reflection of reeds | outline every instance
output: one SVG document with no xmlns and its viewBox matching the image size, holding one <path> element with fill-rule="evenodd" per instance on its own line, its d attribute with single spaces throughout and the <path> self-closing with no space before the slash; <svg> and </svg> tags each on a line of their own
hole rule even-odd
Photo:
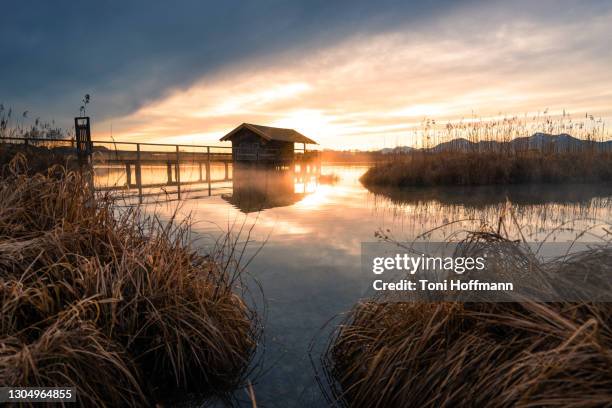
<svg viewBox="0 0 612 408">
<path fill-rule="evenodd" d="M 239 281 L 229 261 L 222 262 L 213 255 L 201 256 L 189 247 L 189 225 L 172 223 L 164 225 L 155 218 L 145 218 L 135 209 L 119 211 L 110 199 L 93 196 L 86 182 L 76 173 L 28 176 L 17 168 L 24 163 L 15 160 L 0 182 L 0 323 L 0 386 L 76 386 L 78 398 L 83 406 L 148 406 L 169 387 L 186 388 L 206 394 L 228 392 L 240 384 L 255 348 L 258 333 L 255 315 L 235 292 Z"/>
<path fill-rule="evenodd" d="M 563 406 L 592 407 L 609 405 L 612 397 L 612 305 L 608 303 L 576 302 L 543 303 L 529 302 L 522 303 L 392 302 L 385 297 L 360 302 L 355 306 L 335 332 L 323 357 L 323 365 L 332 399 L 337 405 L 355 407 L 490 406 L 497 407 L 524 406 Z M 604 276 L 609 276 L 609 266 L 612 261 L 612 251 L 609 247 L 580 253 L 560 261 L 541 265 L 547 274 L 580 279 L 597 270 L 606 270 Z M 521 243 L 510 241 L 493 231 L 468 233 L 468 240 L 486 245 L 503 241 L 503 248 L 516 248 L 508 258 L 514 261 L 508 267 L 510 274 L 519 273 L 522 259 L 516 259 Z M 610 286 L 609 279 L 591 284 Z"/>
<path fill-rule="evenodd" d="M 438 229 L 429 239 L 445 240 L 449 234 L 467 229 L 478 229 L 481 225 L 495 226 L 501 214 L 511 211 L 519 223 L 506 225 L 507 232 L 514 236 L 518 224 L 531 241 L 543 238 L 553 227 L 557 239 L 572 239 L 577 232 L 590 227 L 612 217 L 612 184 L 571 184 L 562 186 L 535 184 L 516 186 L 501 186 L 406 188 L 367 188 L 373 193 L 369 198 L 374 209 L 379 216 L 390 216 L 397 223 L 401 225 L 404 232 L 412 237 L 423 231 L 439 226 L 440 222 L 455 220 L 464 220 Z M 554 228 L 567 223 L 562 229 Z"/>
</svg>

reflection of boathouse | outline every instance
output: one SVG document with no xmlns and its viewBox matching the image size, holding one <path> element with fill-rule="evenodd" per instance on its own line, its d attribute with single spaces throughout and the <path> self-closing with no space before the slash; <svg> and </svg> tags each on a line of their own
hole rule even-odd
<svg viewBox="0 0 612 408">
<path fill-rule="evenodd" d="M 300 201 L 309 193 L 313 192 L 317 183 L 317 168 L 313 166 L 303 167 L 297 166 L 286 168 L 257 168 L 250 166 L 236 166 L 233 170 L 232 194 L 221 197 L 245 213 L 255 212 L 271 208 L 289 206 Z"/>
<path fill-rule="evenodd" d="M 278 128 L 244 123 L 239 126 L 220 139 L 222 141 L 231 141 L 232 145 L 232 155 L 234 162 L 259 162 L 284 163 L 292 161 L 297 158 L 297 153 L 305 159 L 309 156 L 316 156 L 317 151 L 307 152 L 306 144 L 317 144 L 315 141 L 292 129 Z M 297 143 L 304 146 L 297 149 L 293 146 Z"/>
</svg>

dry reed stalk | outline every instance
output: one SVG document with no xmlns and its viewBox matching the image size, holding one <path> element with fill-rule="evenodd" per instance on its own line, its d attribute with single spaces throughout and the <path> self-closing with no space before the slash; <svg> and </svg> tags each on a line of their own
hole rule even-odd
<svg viewBox="0 0 612 408">
<path fill-rule="evenodd" d="M 372 167 L 359 179 L 365 186 L 370 188 L 381 187 L 459 185 L 463 186 L 535 183 L 608 183 L 612 178 L 612 152 L 588 152 L 552 153 L 532 151 L 507 154 L 503 152 L 476 152 L 445 151 L 432 153 L 418 152 Z"/>
<path fill-rule="evenodd" d="M 349 407 L 454 407 L 458 406 L 525 407 L 549 406 L 598 407 L 612 405 L 612 304 L 587 302 L 534 303 L 389 302 L 382 297 L 357 304 L 334 333 L 322 361 L 332 403 Z M 612 264 L 612 250 L 608 247 L 579 253 L 564 260 L 540 265 L 546 272 L 560 275 L 582 275 L 597 268 L 610 268 Z M 478 232 L 467 235 L 470 242 L 498 242 L 503 237 L 493 232 Z M 522 265 L 520 258 L 508 266 L 512 273 Z M 610 286 L 610 281 L 592 283 Z M 515 258 L 521 251 L 513 251 L 511 258 Z M 504 245 L 519 245 L 508 241 Z"/>
<path fill-rule="evenodd" d="M 610 352 L 612 341 L 610 307 L 605 305 L 539 304 L 432 303 L 428 304 L 366 302 L 356 306 L 334 340 L 325 361 L 326 370 L 334 386 L 333 395 L 341 405 L 355 407 L 488 406 L 500 407 L 521 406 L 566 406 L 595 407 L 604 406 L 612 401 L 612 356 Z"/>
<path fill-rule="evenodd" d="M 241 298 L 239 290 L 240 277 L 228 267 L 230 263 L 213 255 L 202 256 L 190 247 L 188 223 L 162 223 L 154 217 L 145 217 L 136 209 L 119 211 L 110 197 L 95 196 L 84 179 L 77 173 L 53 169 L 47 174 L 26 175 L 24 158 L 18 156 L 4 172 L 0 187 L 0 365 L 0 385 L 16 385 L 75 384 L 82 403 L 93 406 L 148 405 L 167 388 L 183 388 L 209 395 L 228 392 L 241 385 L 258 340 L 259 328 L 256 315 Z M 98 366 L 108 368 L 106 376 L 91 368 L 100 359 Z M 50 362 L 66 367 L 58 371 Z M 70 323 L 63 323 L 68 314 Z"/>
</svg>

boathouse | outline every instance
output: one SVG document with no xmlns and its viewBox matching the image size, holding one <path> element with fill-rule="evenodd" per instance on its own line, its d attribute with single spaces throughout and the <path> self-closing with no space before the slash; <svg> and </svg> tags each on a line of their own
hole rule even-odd
<svg viewBox="0 0 612 408">
<path fill-rule="evenodd" d="M 244 123 L 239 126 L 221 138 L 220 141 L 231 141 L 232 145 L 232 156 L 234 161 L 239 162 L 261 161 L 274 162 L 281 162 L 290 161 L 294 159 L 297 150 L 306 155 L 307 149 L 306 145 L 314 145 L 318 143 L 293 129 L 280 128 Z M 304 145 L 302 149 L 295 149 L 295 143 Z"/>
</svg>

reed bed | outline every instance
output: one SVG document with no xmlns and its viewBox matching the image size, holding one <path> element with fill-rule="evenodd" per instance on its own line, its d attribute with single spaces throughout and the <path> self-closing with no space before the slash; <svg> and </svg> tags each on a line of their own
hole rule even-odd
<svg viewBox="0 0 612 408">
<path fill-rule="evenodd" d="M 256 313 L 243 301 L 239 266 L 234 259 L 225 257 L 227 247 L 206 255 L 200 254 L 191 247 L 189 223 L 162 223 L 156 217 L 144 217 L 137 208 L 118 209 L 111 197 L 94 195 L 85 175 L 56 168 L 44 174 L 29 175 L 24 157 L 18 155 L 4 171 L 0 187 L 0 386 L 75 386 L 82 406 L 151 406 L 171 388 L 197 392 L 203 396 L 222 395 L 244 384 L 246 371 L 258 341 L 259 327 Z"/>
<path fill-rule="evenodd" d="M 398 157 L 391 161 L 378 164 L 371 168 L 359 179 L 367 188 L 384 187 L 431 186 L 446 186 L 455 185 L 462 186 L 519 184 L 530 183 L 608 183 L 612 178 L 612 153 L 587 151 L 579 152 L 556 152 L 534 151 L 508 153 L 487 151 L 443 151 L 439 152 L 416 152 Z"/>
<path fill-rule="evenodd" d="M 367 188 L 380 187 L 519 184 L 524 183 L 593 183 L 608 182 L 612 175 L 612 140 L 603 120 L 587 114 L 584 118 L 573 117 L 567 113 L 553 114 L 546 111 L 532 116 L 519 117 L 481 118 L 473 117 L 446 123 L 437 122 L 432 119 L 425 119 L 409 136 L 412 147 L 398 146 L 362 176 L 361 181 Z"/>
<path fill-rule="evenodd" d="M 489 406 L 496 407 L 556 406 L 597 407 L 609 405 L 612 398 L 611 348 L 612 342 L 610 307 L 605 305 L 573 304 L 540 304 L 432 303 L 428 304 L 364 302 L 356 306 L 327 354 L 326 368 L 334 384 L 334 400 L 343 406 L 358 407 Z"/>
<path fill-rule="evenodd" d="M 21 154 L 28 158 L 27 165 L 23 170 L 27 171 L 31 175 L 37 173 L 47 173 L 49 169 L 54 169 L 58 171 L 58 175 L 61 175 L 62 169 L 79 170 L 79 164 L 74 149 L 71 148 L 71 141 L 67 140 L 64 142 L 48 142 L 43 140 L 35 145 L 31 144 L 15 143 L 10 140 L 7 142 L 0 143 L 0 166 L 8 165 L 16 155 Z"/>
<path fill-rule="evenodd" d="M 576 302 L 543 303 L 529 302 L 522 303 L 398 302 L 381 297 L 357 303 L 332 336 L 322 362 L 327 381 L 324 387 L 334 405 L 350 407 L 461 407 L 465 406 L 524 407 L 554 406 L 591 407 L 610 406 L 612 399 L 612 305 L 608 303 Z M 546 270 L 562 274 L 587 274 L 594 268 L 609 268 L 612 263 L 612 251 L 607 250 L 575 255 L 567 262 L 542 265 Z M 471 239 L 483 242 L 493 239 L 499 243 L 501 236 L 487 231 L 471 234 Z"/>
</svg>

